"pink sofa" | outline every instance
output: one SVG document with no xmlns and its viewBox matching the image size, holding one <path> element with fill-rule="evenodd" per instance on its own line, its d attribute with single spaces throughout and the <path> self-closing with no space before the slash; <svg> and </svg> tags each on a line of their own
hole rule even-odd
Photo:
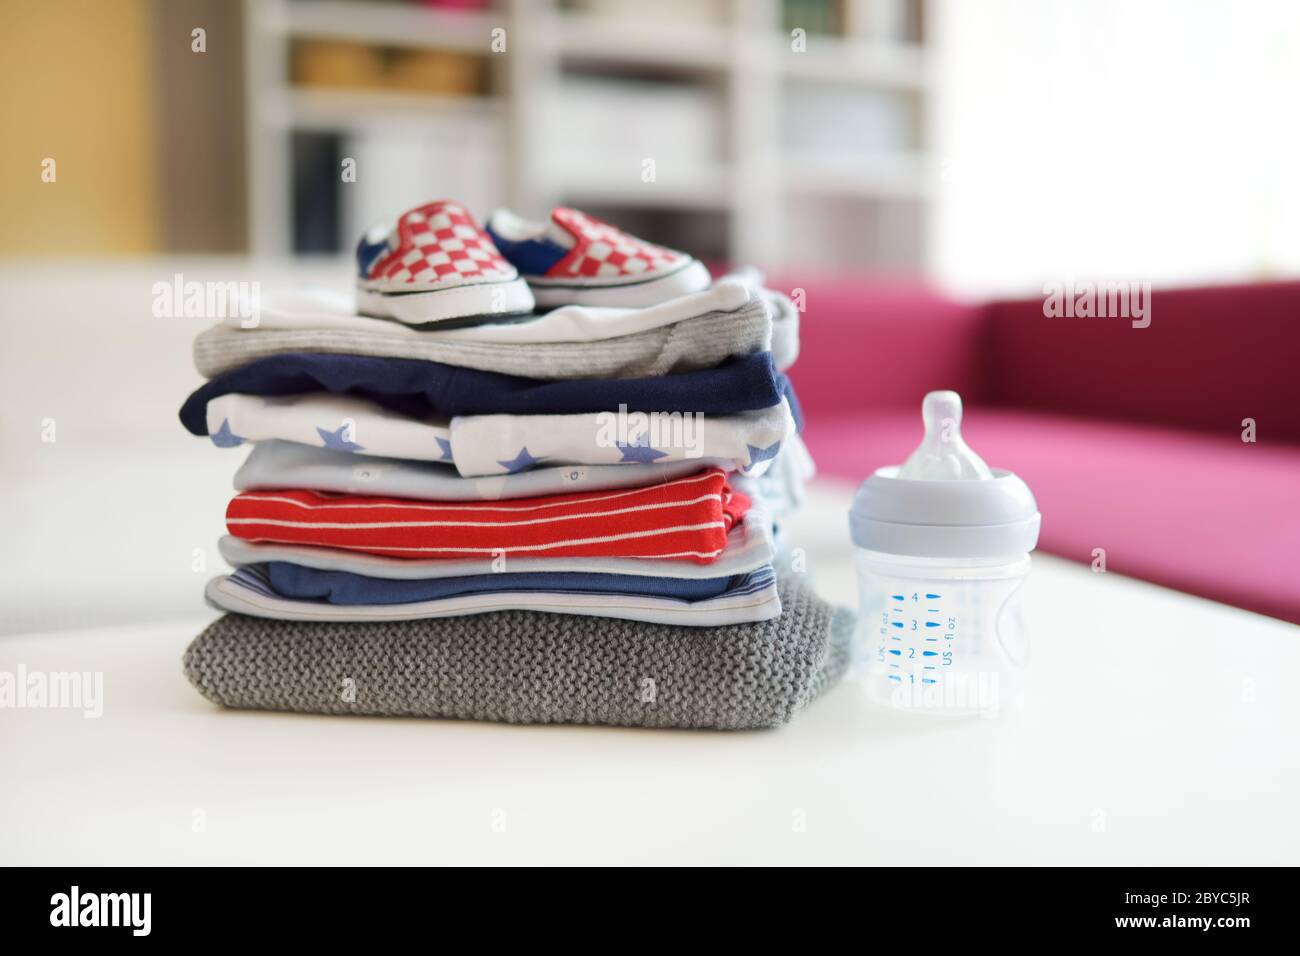
<svg viewBox="0 0 1300 956">
<path fill-rule="evenodd" d="M 902 461 L 920 439 L 919 400 L 928 389 L 956 388 L 966 401 L 965 436 L 986 461 L 1021 474 L 1036 494 L 1043 517 L 1040 548 L 1075 560 L 1092 563 L 1094 549 L 1104 548 L 1107 569 L 1300 623 L 1300 411 L 1293 396 L 1300 382 L 1300 282 L 1162 291 L 1153 294 L 1150 327 L 1138 330 L 1126 319 L 1046 318 L 1039 299 L 963 305 L 917 288 L 841 281 L 807 284 L 801 358 L 791 373 L 807 419 L 806 438 L 822 474 L 858 481 L 879 466 Z M 1256 420 L 1256 443 L 1241 440 L 1246 417 Z"/>
</svg>

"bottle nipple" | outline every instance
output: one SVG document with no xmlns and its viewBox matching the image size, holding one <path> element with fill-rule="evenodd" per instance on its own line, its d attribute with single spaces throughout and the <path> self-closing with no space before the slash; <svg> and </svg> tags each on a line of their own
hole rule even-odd
<svg viewBox="0 0 1300 956">
<path fill-rule="evenodd" d="M 900 469 L 897 478 L 916 480 L 973 480 L 992 479 L 993 475 L 986 463 L 965 444 L 960 432 L 962 405 L 960 396 L 956 391 L 932 391 L 923 398 L 922 411 L 925 433 L 921 443 Z"/>
</svg>

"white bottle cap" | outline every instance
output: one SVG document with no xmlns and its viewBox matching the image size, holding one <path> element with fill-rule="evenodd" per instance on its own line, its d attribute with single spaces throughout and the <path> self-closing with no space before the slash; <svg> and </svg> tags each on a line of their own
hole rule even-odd
<svg viewBox="0 0 1300 956">
<path fill-rule="evenodd" d="M 939 558 L 990 558 L 1028 553 L 1036 546 L 1041 520 L 1034 497 L 1025 483 L 1011 472 L 989 468 L 960 438 L 961 398 L 954 391 L 929 392 L 922 405 L 926 436 L 904 465 L 881 468 L 860 485 L 850 511 L 851 538 L 858 547 L 896 555 Z"/>
</svg>

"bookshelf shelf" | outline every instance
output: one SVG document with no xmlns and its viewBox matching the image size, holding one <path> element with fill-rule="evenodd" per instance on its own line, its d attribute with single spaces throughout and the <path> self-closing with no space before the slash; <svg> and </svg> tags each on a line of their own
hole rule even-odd
<svg viewBox="0 0 1300 956">
<path fill-rule="evenodd" d="M 540 19 L 541 40 L 547 53 L 592 62 L 603 62 L 621 65 L 647 66 L 707 73 L 725 73 L 732 68 L 737 33 L 725 27 L 711 24 L 693 24 L 688 28 L 652 22 L 630 24 L 623 19 L 588 13 L 554 13 Z"/>
<path fill-rule="evenodd" d="M 607 166 L 593 163 L 591 167 L 566 170 L 555 174 L 559 189 L 564 195 L 587 201 L 610 205 L 652 208 L 683 207 L 715 210 L 728 208 L 731 202 L 727 189 L 728 175 L 726 168 L 696 169 L 687 177 L 662 176 L 655 183 L 645 183 L 634 177 L 610 172 Z"/>
<path fill-rule="evenodd" d="M 268 27 L 286 35 L 303 38 L 340 40 L 389 46 L 450 50 L 486 54 L 493 27 L 505 25 L 502 18 L 494 12 L 435 8 L 395 2 L 358 2 L 354 0 L 292 0 L 275 4 L 275 10 L 267 20 Z"/>
<path fill-rule="evenodd" d="M 490 96 L 472 97 L 405 92 L 317 89 L 288 89 L 268 98 L 264 105 L 263 118 L 269 124 L 292 129 L 359 131 L 376 127 L 396 125 L 416 127 L 459 123 L 501 122 L 505 114 L 505 105 L 500 98 Z"/>
<path fill-rule="evenodd" d="M 782 68 L 788 76 L 803 79 L 911 90 L 924 90 L 928 82 L 925 52 L 917 45 L 870 40 L 861 40 L 833 37 L 816 37 L 809 40 L 806 52 L 799 53 L 791 52 L 787 38 L 777 36 L 772 45 L 772 56 L 778 57 Z"/>
<path fill-rule="evenodd" d="M 927 172 L 923 158 L 917 155 L 907 155 L 870 158 L 850 164 L 837 155 L 825 155 L 811 152 L 801 154 L 797 153 L 786 160 L 785 185 L 789 190 L 803 194 L 836 195 L 893 199 L 924 199 L 928 196 Z"/>
</svg>

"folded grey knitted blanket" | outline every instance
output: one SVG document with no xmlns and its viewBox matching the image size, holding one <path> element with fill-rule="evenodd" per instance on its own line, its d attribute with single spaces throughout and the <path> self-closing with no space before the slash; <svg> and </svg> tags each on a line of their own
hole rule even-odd
<svg viewBox="0 0 1300 956">
<path fill-rule="evenodd" d="M 747 729 L 782 725 L 841 678 L 847 666 L 854 615 L 829 605 L 790 576 L 781 582 L 782 615 L 766 622 L 708 628 L 697 628 L 524 611 L 508 611 L 446 619 L 371 623 L 284 622 L 229 613 L 208 626 L 190 645 L 182 659 L 187 677 L 206 698 L 228 707 L 334 714 L 438 717 L 524 723 L 568 723 L 675 728 Z"/>
<path fill-rule="evenodd" d="M 643 377 L 713 367 L 734 356 L 769 350 L 773 340 L 773 310 L 780 309 L 782 349 L 791 350 L 790 335 L 797 336 L 797 315 L 769 294 L 755 297 L 736 310 L 707 312 L 675 323 L 627 335 L 586 342 L 552 342 L 528 344 L 459 341 L 440 338 L 436 332 L 417 336 L 407 328 L 396 327 L 391 331 L 322 328 L 284 329 L 263 328 L 241 329 L 218 324 L 196 336 L 192 351 L 197 371 L 210 378 L 270 355 L 301 352 L 406 358 L 435 361 L 456 366 L 543 379 Z"/>
</svg>

